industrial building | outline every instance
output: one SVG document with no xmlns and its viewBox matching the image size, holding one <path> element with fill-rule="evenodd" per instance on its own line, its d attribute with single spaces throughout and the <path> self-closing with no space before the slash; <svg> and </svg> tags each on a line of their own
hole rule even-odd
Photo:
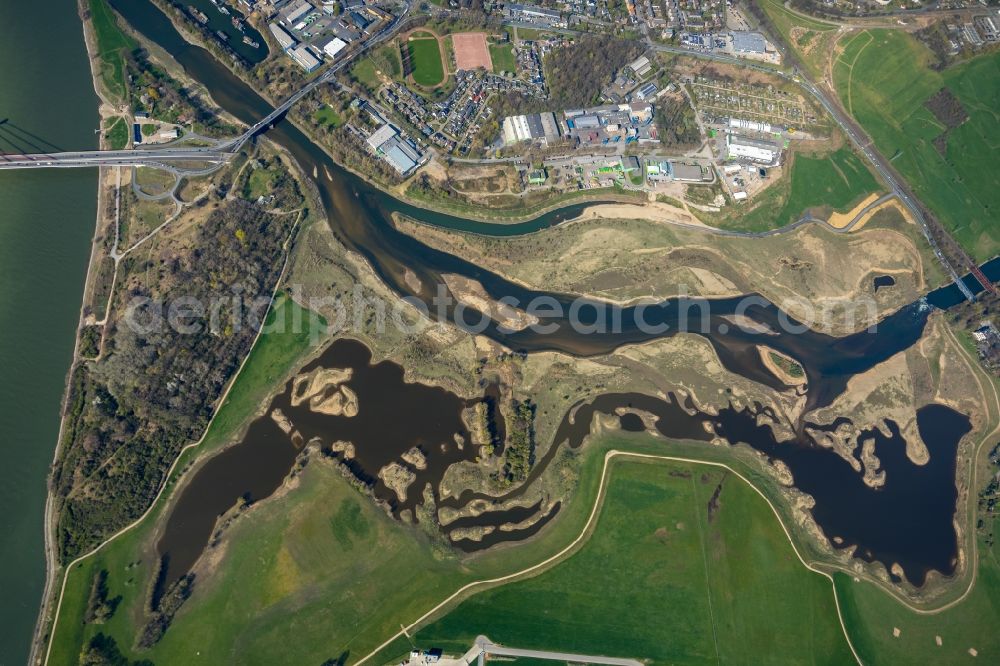
<svg viewBox="0 0 1000 666">
<path fill-rule="evenodd" d="M 297 40 L 289 34 L 286 30 L 276 23 L 269 23 L 269 29 L 270 31 L 283 50 L 289 50 L 297 45 Z"/>
<path fill-rule="evenodd" d="M 341 51 L 347 47 L 347 43 L 338 37 L 334 37 L 323 45 L 323 50 L 331 59 Z"/>
<path fill-rule="evenodd" d="M 729 127 L 733 129 L 741 129 L 770 134 L 780 132 L 780 129 L 773 128 L 770 123 L 730 117 L 729 122 Z"/>
<path fill-rule="evenodd" d="M 686 182 L 705 182 L 709 180 L 706 170 L 698 164 L 690 164 L 676 163 L 666 160 L 648 160 L 646 164 L 646 177 L 652 181 L 667 181 L 672 180 Z"/>
<path fill-rule="evenodd" d="M 505 5 L 504 12 L 509 19 L 516 22 L 521 22 L 542 25 L 555 28 L 563 28 L 567 27 L 567 22 L 560 12 L 532 5 L 516 4 L 513 3 Z"/>
<path fill-rule="evenodd" d="M 370 150 L 388 163 L 402 176 L 408 176 L 420 163 L 424 162 L 424 157 L 408 138 L 400 135 L 396 128 L 387 123 L 380 127 L 368 137 L 366 142 Z"/>
<path fill-rule="evenodd" d="M 629 64 L 629 67 L 633 72 L 637 78 L 641 80 L 643 78 L 652 70 L 652 64 L 647 56 L 643 55 L 638 58 Z"/>
<path fill-rule="evenodd" d="M 634 102 L 627 104 L 615 104 L 583 109 L 571 109 L 564 112 L 567 135 L 582 145 L 601 145 L 621 143 L 658 143 L 659 139 L 653 120 L 653 106 L 646 102 Z"/>
<path fill-rule="evenodd" d="M 738 53 L 747 53 L 764 54 L 766 51 L 766 41 L 763 35 L 758 32 L 736 31 L 731 33 L 732 37 L 734 50 Z"/>
<path fill-rule="evenodd" d="M 782 148 L 773 142 L 754 139 L 736 134 L 728 133 L 727 140 L 728 158 L 733 159 L 746 159 L 758 163 L 770 165 L 776 164 Z"/>
<path fill-rule="evenodd" d="M 308 73 L 317 69 L 321 64 L 321 60 L 310 50 L 308 46 L 302 45 L 288 50 L 288 55 Z"/>
<path fill-rule="evenodd" d="M 510 145 L 524 141 L 542 141 L 546 143 L 557 141 L 561 133 L 558 123 L 552 111 L 538 114 L 512 116 L 505 118 L 502 126 L 505 145 Z"/>
</svg>

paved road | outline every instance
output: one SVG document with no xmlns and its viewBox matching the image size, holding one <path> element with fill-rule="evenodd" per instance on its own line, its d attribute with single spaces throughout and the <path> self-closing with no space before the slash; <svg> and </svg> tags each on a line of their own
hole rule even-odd
<svg viewBox="0 0 1000 666">
<path fill-rule="evenodd" d="M 199 148 L 166 148 L 156 149 L 109 151 L 90 151 L 20 155 L 0 154 L 0 169 L 49 168 L 62 168 L 108 166 L 155 166 L 166 169 L 171 162 L 185 162 L 222 163 L 232 158 L 234 154 L 220 150 Z"/>
<path fill-rule="evenodd" d="M 550 660 L 567 663 L 600 664 L 610 666 L 644 666 L 642 662 L 634 659 L 619 658 L 548 651 L 511 648 L 497 645 L 484 640 L 480 642 L 481 636 L 476 643 L 481 647 L 484 653 L 491 655 Z"/>
</svg>

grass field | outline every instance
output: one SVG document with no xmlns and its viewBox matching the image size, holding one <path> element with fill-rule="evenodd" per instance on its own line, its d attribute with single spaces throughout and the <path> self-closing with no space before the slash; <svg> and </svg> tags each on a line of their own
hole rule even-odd
<svg viewBox="0 0 1000 666">
<path fill-rule="evenodd" d="M 354 78 L 364 86 L 370 90 L 374 90 L 378 88 L 380 84 L 376 67 L 371 57 L 360 59 L 351 69 L 351 73 Z"/>
<path fill-rule="evenodd" d="M 122 31 L 118 24 L 116 15 L 105 0 L 89 0 L 91 20 L 96 38 L 98 55 L 101 60 L 101 80 L 108 93 L 119 100 L 124 100 L 127 94 L 127 90 L 124 75 L 124 66 L 121 53 L 123 49 L 134 49 L 137 43 Z"/>
<path fill-rule="evenodd" d="M 135 629 L 132 624 L 141 614 L 146 599 L 152 568 L 146 548 L 165 505 L 160 503 L 146 521 L 74 567 L 69 572 L 57 629 L 51 649 L 50 664 L 77 664 L 81 645 L 99 631 L 116 637 L 120 647 L 126 650 L 132 645 Z M 225 445 L 245 422 L 257 411 L 268 394 L 292 369 L 313 344 L 312 336 L 323 323 L 282 295 L 268 316 L 269 330 L 263 334 L 252 351 L 243 370 L 219 411 L 198 450 L 184 453 L 167 486 L 173 487 L 183 470 L 197 456 Z M 112 595 L 123 595 L 121 605 L 110 621 L 103 625 L 84 625 L 82 621 L 92 580 L 101 569 L 108 569 Z"/>
<path fill-rule="evenodd" d="M 317 122 L 326 127 L 333 129 L 341 125 L 343 121 L 337 112 L 332 107 L 326 105 L 315 112 L 314 117 Z"/>
<path fill-rule="evenodd" d="M 843 212 L 848 211 L 868 195 L 879 190 L 878 183 L 862 161 L 846 146 L 831 154 L 818 157 L 799 154 L 793 157 L 790 184 L 775 184 L 764 192 L 750 213 L 720 222 L 721 227 L 750 231 L 761 231 L 785 226 L 799 219 L 807 209 L 833 210 Z"/>
<path fill-rule="evenodd" d="M 127 147 L 129 139 L 129 125 L 122 117 L 117 117 L 105 131 L 104 135 L 111 150 L 121 150 Z"/>
<path fill-rule="evenodd" d="M 430 87 L 440 85 L 444 79 L 444 71 L 438 39 L 431 37 L 411 37 L 407 43 L 413 69 L 412 75 L 414 82 L 421 86 Z"/>
<path fill-rule="evenodd" d="M 509 43 L 501 44 L 490 44 L 489 49 L 494 72 L 503 72 L 514 73 L 516 70 L 516 61 L 513 52 L 513 46 Z"/>
<path fill-rule="evenodd" d="M 918 196 L 976 259 L 983 260 L 1000 253 L 1000 230 L 994 221 L 1000 206 L 1000 169 L 994 155 L 1000 144 L 996 128 L 1000 119 L 1000 53 L 985 55 L 938 73 L 928 68 L 929 50 L 904 32 L 871 29 L 850 37 L 834 67 L 834 82 L 843 104 L 866 129 L 879 149 L 907 180 Z M 932 143 L 947 130 L 923 104 L 944 86 L 961 102 L 969 119 L 948 132 L 943 156 Z"/>
<path fill-rule="evenodd" d="M 749 486 L 726 471 L 685 464 L 621 461 L 614 465 L 607 496 L 595 533 L 580 551 L 542 575 L 476 595 L 415 635 L 419 647 L 442 646 L 458 653 L 469 647 L 478 633 L 512 646 L 635 658 L 653 663 L 850 663 L 852 656 L 840 628 L 829 580 L 802 567 L 767 504 Z M 710 513 L 709 502 L 719 482 L 722 486 L 718 507 Z"/>
</svg>

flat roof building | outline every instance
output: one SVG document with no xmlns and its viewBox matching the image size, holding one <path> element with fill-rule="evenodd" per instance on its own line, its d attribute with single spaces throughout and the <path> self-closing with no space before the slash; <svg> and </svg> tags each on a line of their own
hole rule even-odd
<svg viewBox="0 0 1000 666">
<path fill-rule="evenodd" d="M 730 133 L 727 136 L 728 157 L 732 159 L 744 158 L 754 162 L 766 164 L 775 164 L 782 148 L 775 143 L 753 139 Z"/>
<path fill-rule="evenodd" d="M 288 50 L 296 46 L 297 40 L 289 34 L 286 30 L 276 23 L 269 23 L 269 29 L 275 39 L 284 50 Z"/>
<path fill-rule="evenodd" d="M 323 45 L 323 51 L 331 58 L 335 57 L 342 50 L 347 47 L 347 43 L 343 40 L 337 37 L 334 37 Z"/>
<path fill-rule="evenodd" d="M 297 23 L 311 12 L 315 10 L 315 7 L 305 0 L 300 0 L 300 2 L 294 4 L 282 12 L 282 20 L 288 25 L 293 25 Z"/>
<path fill-rule="evenodd" d="M 732 34 L 734 50 L 738 52 L 753 53 L 762 54 L 766 52 L 766 41 L 763 35 L 758 32 L 734 31 Z"/>
<path fill-rule="evenodd" d="M 321 61 L 314 55 L 308 47 L 303 44 L 288 51 L 292 59 L 304 69 L 307 73 L 315 70 L 321 65 Z"/>
<path fill-rule="evenodd" d="M 543 140 L 547 142 L 558 140 L 560 134 L 558 124 L 553 113 L 545 112 L 546 113 L 512 116 L 505 118 L 502 124 L 504 143 L 508 145 L 531 140 Z"/>
<path fill-rule="evenodd" d="M 397 133 L 394 127 L 388 124 L 384 124 L 369 136 L 367 140 L 367 144 L 373 151 L 379 148 L 390 139 L 394 137 Z"/>
</svg>

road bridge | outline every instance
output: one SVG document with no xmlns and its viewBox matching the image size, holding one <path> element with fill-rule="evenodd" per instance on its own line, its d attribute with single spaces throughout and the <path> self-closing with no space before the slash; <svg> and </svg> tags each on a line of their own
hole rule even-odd
<svg viewBox="0 0 1000 666">
<path fill-rule="evenodd" d="M 64 152 L 29 154 L 0 154 L 0 169 L 53 168 L 69 168 L 109 166 L 148 166 L 178 171 L 191 170 L 176 167 L 178 162 L 193 162 L 213 164 L 221 164 L 231 159 L 235 153 L 212 149 L 188 148 L 172 148 L 133 150 Z"/>
</svg>

